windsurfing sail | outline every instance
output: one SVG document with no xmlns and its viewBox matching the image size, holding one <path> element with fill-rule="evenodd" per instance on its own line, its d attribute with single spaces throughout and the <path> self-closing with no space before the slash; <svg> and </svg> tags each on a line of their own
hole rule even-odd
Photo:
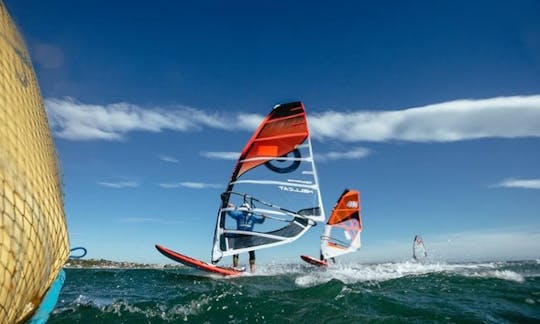
<svg viewBox="0 0 540 324">
<path fill-rule="evenodd" d="M 420 260 L 427 259 L 427 253 L 422 237 L 418 235 L 417 234 L 414 238 L 413 243 L 413 259 L 416 260 Z"/>
<path fill-rule="evenodd" d="M 221 203 L 217 216 L 212 253 L 212 262 L 216 263 L 224 256 L 285 244 L 296 240 L 317 222 L 324 221 L 325 216 L 321 200 L 318 179 L 313 157 L 310 135 L 304 106 L 300 101 L 275 106 L 262 122 L 244 147 L 234 168 L 226 190 L 221 195 Z M 258 220 L 252 230 L 243 229 L 229 214 L 245 203 L 249 204 L 249 210 L 243 207 L 239 210 L 248 212 Z"/>
<path fill-rule="evenodd" d="M 44 106 L 30 58 L 25 45 L 2 0 L 0 0 L 0 323 L 16 323 L 26 321 L 35 313 L 40 303 L 44 305 L 40 314 L 50 312 L 57 298 L 56 289 L 63 281 L 62 268 L 68 257 L 69 251 L 68 235 L 64 211 L 57 157 Z"/>
<path fill-rule="evenodd" d="M 358 191 L 354 190 L 345 189 L 336 204 L 325 226 L 323 234 L 321 238 L 321 255 L 324 260 L 355 251 L 359 249 L 361 245 L 361 241 L 360 237 L 362 229 L 362 222 L 360 212 L 360 195 Z"/>
</svg>

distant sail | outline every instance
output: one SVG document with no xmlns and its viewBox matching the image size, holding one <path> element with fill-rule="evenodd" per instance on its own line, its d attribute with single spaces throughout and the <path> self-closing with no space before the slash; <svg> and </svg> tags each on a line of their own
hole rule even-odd
<svg viewBox="0 0 540 324">
<path fill-rule="evenodd" d="M 221 203 L 217 216 L 212 253 L 212 262 L 216 263 L 224 256 L 280 245 L 296 240 L 318 221 L 324 221 L 324 214 L 318 180 L 314 162 L 310 137 L 304 106 L 300 101 L 276 106 L 266 117 L 245 146 L 235 167 L 226 190 L 221 196 Z M 256 224 L 253 231 L 237 230 L 236 222 L 226 214 L 244 203 L 250 203 L 254 217 L 265 220 L 264 224 Z M 236 207 L 231 207 L 231 202 Z"/>
<path fill-rule="evenodd" d="M 423 260 L 427 258 L 427 252 L 422 238 L 418 235 L 417 234 L 414 238 L 413 243 L 413 259 L 416 260 Z"/>
<path fill-rule="evenodd" d="M 361 241 L 360 237 L 362 229 L 362 222 L 360 212 L 360 196 L 358 191 L 346 189 L 339 198 L 326 224 L 323 235 L 321 239 L 321 252 L 323 259 L 327 259 L 331 258 L 358 250 L 361 245 Z"/>
</svg>

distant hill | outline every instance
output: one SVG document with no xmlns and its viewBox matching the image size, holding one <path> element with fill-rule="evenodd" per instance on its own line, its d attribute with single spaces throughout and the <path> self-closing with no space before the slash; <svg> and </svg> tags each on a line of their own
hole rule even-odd
<svg viewBox="0 0 540 324">
<path fill-rule="evenodd" d="M 86 268 L 109 269 L 168 269 L 181 268 L 184 267 L 180 265 L 162 264 L 149 264 L 129 262 L 123 262 L 113 261 L 102 259 L 69 259 L 64 266 L 67 268 Z"/>
</svg>

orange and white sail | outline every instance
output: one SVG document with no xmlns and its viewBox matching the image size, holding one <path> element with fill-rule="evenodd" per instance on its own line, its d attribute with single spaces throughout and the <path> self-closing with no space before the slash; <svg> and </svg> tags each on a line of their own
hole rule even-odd
<svg viewBox="0 0 540 324">
<path fill-rule="evenodd" d="M 221 201 L 217 216 L 212 253 L 212 262 L 216 263 L 224 256 L 290 243 L 298 238 L 317 222 L 323 222 L 325 218 L 313 156 L 309 130 L 304 106 L 300 101 L 275 106 L 262 122 L 244 147 L 237 162 L 225 191 L 221 195 Z M 264 217 L 264 224 L 258 224 L 250 231 L 238 229 L 227 213 L 243 205 L 249 205 L 249 212 L 258 217 Z"/>
<path fill-rule="evenodd" d="M 360 196 L 359 191 L 346 189 L 339 198 L 325 226 L 324 232 L 321 238 L 321 252 L 323 259 L 327 259 L 353 252 L 359 249 L 361 245 L 361 240 L 362 222 L 360 212 L 361 208 L 360 203 Z"/>
</svg>

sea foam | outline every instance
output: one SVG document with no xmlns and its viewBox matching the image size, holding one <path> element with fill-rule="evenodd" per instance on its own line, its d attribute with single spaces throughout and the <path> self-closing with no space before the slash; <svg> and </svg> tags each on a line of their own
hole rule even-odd
<svg viewBox="0 0 540 324">
<path fill-rule="evenodd" d="M 436 273 L 442 273 L 452 275 L 459 275 L 469 277 L 494 278 L 513 281 L 521 283 L 525 281 L 524 277 L 516 272 L 508 270 L 497 270 L 504 264 L 496 263 L 452 264 L 441 263 L 425 264 L 413 262 L 399 262 L 397 263 L 387 263 L 364 265 L 359 265 L 341 264 L 331 265 L 326 269 L 315 269 L 304 274 L 300 274 L 294 282 L 299 286 L 311 286 L 324 283 L 334 279 L 336 279 L 346 284 L 361 282 L 382 282 L 396 279 L 408 276 L 419 276 Z"/>
</svg>

